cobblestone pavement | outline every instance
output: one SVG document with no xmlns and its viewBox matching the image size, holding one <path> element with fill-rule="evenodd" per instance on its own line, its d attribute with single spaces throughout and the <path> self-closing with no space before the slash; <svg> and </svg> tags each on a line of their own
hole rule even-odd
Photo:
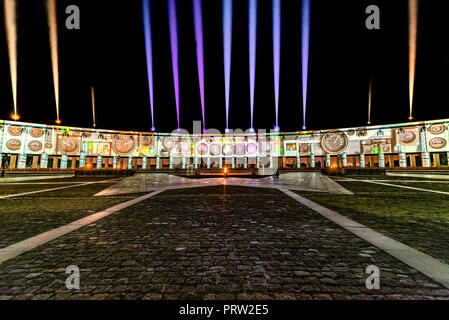
<svg viewBox="0 0 449 320">
<path fill-rule="evenodd" d="M 360 182 L 349 182 L 339 181 L 344 187 L 354 192 L 353 196 L 324 196 L 314 193 L 305 194 L 307 198 L 320 204 L 385 235 L 439 259 L 449 265 L 449 252 L 448 248 L 449 238 L 449 195 L 432 193 L 381 185 L 377 185 Z M 413 184 L 413 186 L 431 189 L 442 186 L 437 183 L 424 186 Z M 445 191 L 449 191 L 448 184 Z"/>
<path fill-rule="evenodd" d="M 167 191 L 31 251 L 0 265 L 0 299 L 302 299 L 449 299 L 449 290 L 445 289 L 411 268 L 286 196 L 277 190 L 228 186 Z M 75 291 L 66 289 L 65 281 L 68 276 L 65 272 L 67 265 L 78 265 L 81 272 L 81 289 Z M 367 265 L 377 265 L 380 269 L 380 290 L 367 290 L 365 284 Z"/>
<path fill-rule="evenodd" d="M 7 246 L 30 237 L 74 221 L 83 217 L 136 197 L 132 195 L 100 198 L 94 197 L 94 194 L 107 187 L 108 183 L 101 183 L 54 191 L 16 197 L 8 199 L 0 199 L 0 249 Z M 11 194 L 58 187 L 59 185 L 39 185 L 37 186 L 15 185 L 0 186 L 0 191 L 8 189 Z M 96 181 L 91 179 L 86 180 L 80 179 L 76 179 L 77 183 Z M 66 181 L 72 181 L 75 179 L 59 179 Z M 115 181 L 108 184 L 115 183 Z"/>
<path fill-rule="evenodd" d="M 275 179 L 271 176 L 258 179 L 229 177 L 227 178 L 207 178 L 201 179 L 189 178 L 161 173 L 143 174 L 137 174 L 122 181 L 98 193 L 97 196 L 103 196 L 132 193 L 141 192 L 149 192 L 154 190 L 205 187 L 220 185 L 231 185 L 252 187 L 273 188 L 277 189 L 282 188 L 301 191 L 324 192 L 334 194 L 353 194 L 341 186 L 330 178 L 318 172 L 292 172 L 281 174 L 279 178 Z"/>
</svg>

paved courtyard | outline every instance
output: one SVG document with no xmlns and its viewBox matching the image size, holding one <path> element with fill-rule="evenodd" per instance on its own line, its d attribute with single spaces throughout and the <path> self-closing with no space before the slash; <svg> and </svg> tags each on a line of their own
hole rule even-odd
<svg viewBox="0 0 449 320">
<path fill-rule="evenodd" d="M 0 259 L 16 244 L 33 242 L 34 236 L 43 235 L 44 242 L 34 248 L 19 247 L 20 254 L 0 264 L 0 299 L 321 299 L 449 299 L 449 289 L 421 272 L 306 206 L 291 198 L 271 181 L 254 180 L 257 187 L 245 185 L 244 180 L 224 184 L 218 179 L 203 186 L 190 185 L 183 188 L 182 181 L 175 181 L 181 189 L 165 190 L 166 184 L 151 185 L 148 179 L 163 181 L 160 177 L 135 177 L 121 181 L 98 179 L 77 187 L 83 182 L 76 178 L 63 178 L 53 181 L 54 185 L 41 185 L 42 190 L 72 185 L 76 187 L 19 196 L 0 200 L 0 229 L 7 231 L 0 235 Z M 417 244 L 408 242 L 386 227 L 379 231 L 381 218 L 359 220 L 352 205 L 348 205 L 347 212 L 340 212 L 337 199 L 360 197 L 359 190 L 351 185 L 358 182 L 341 182 L 322 177 L 314 178 L 327 181 L 327 186 L 340 185 L 337 192 L 329 193 L 322 187 L 310 191 L 311 176 L 281 176 L 280 188 L 292 190 L 324 205 L 334 203 L 334 210 L 410 246 Z M 80 268 L 80 290 L 66 289 L 66 268 L 71 264 Z M 380 290 L 366 289 L 366 267 L 375 264 L 380 270 Z M 76 220 L 85 222 L 51 239 L 53 230 L 63 230 L 67 224 Z M 7 195 L 26 193 L 23 185 L 18 185 L 13 189 L 0 184 L 0 188 L 8 189 Z M 143 199 L 118 211 L 107 209 L 133 199 Z M 441 250 L 432 251 L 421 245 L 421 251 L 443 261 Z M 103 218 L 91 222 L 87 219 L 100 210 Z M 140 188 L 133 187 L 132 180 L 141 179 Z M 140 197 L 157 189 L 161 189 L 147 198 Z M 415 232 L 410 228 L 409 237 Z M 36 191 L 36 184 L 30 190 Z"/>
</svg>

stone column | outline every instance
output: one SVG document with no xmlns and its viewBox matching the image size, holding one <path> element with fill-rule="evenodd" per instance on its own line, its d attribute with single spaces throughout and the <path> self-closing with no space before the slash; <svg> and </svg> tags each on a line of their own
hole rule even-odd
<svg viewBox="0 0 449 320">
<path fill-rule="evenodd" d="M 310 165 L 313 169 L 315 166 L 315 161 L 314 146 L 313 144 L 310 144 L 311 160 Z"/>
<path fill-rule="evenodd" d="M 210 169 L 211 165 L 211 159 L 209 156 L 207 159 L 207 169 Z"/>
<path fill-rule="evenodd" d="M 331 158 L 329 154 L 326 154 L 326 167 L 330 167 L 331 165 Z"/>
<path fill-rule="evenodd" d="M 405 155 L 403 146 L 399 146 L 399 153 L 400 163 L 400 167 L 404 168 L 407 167 L 406 153 Z"/>
<path fill-rule="evenodd" d="M 360 168 L 365 168 L 365 156 L 362 152 L 360 155 Z"/>
<path fill-rule="evenodd" d="M 160 169 L 161 167 L 160 148 L 161 141 L 161 137 L 158 136 L 156 140 L 156 148 L 157 152 L 156 163 L 156 169 Z"/>
<path fill-rule="evenodd" d="M 269 157 L 270 161 L 270 166 L 268 167 L 273 168 L 274 168 L 273 161 L 273 156 L 271 156 Z"/>
<path fill-rule="evenodd" d="M 130 157 L 128 159 L 128 169 L 131 170 L 132 168 L 132 163 L 133 159 L 134 158 Z"/>
<path fill-rule="evenodd" d="M 379 167 L 384 168 L 385 168 L 385 156 L 383 152 L 380 152 L 379 155 Z"/>
<path fill-rule="evenodd" d="M 102 156 L 97 156 L 97 162 L 96 169 L 100 170 L 101 168 L 102 170 L 102 163 L 103 159 Z"/>
<path fill-rule="evenodd" d="M 186 169 L 186 159 L 183 155 L 182 160 L 182 169 Z"/>
<path fill-rule="evenodd" d="M 424 152 L 420 155 L 422 155 L 422 159 L 423 167 L 427 167 L 425 168 L 431 167 L 430 154 L 429 152 Z"/>
<path fill-rule="evenodd" d="M 342 163 L 343 167 L 347 167 L 347 154 L 344 152 L 342 155 Z"/>
<path fill-rule="evenodd" d="M 61 159 L 60 169 L 67 169 L 67 165 L 68 157 L 67 155 L 63 155 L 62 154 Z"/>
<path fill-rule="evenodd" d="M 220 169 L 223 168 L 223 160 L 220 156 L 219 161 L 219 167 Z"/>
<path fill-rule="evenodd" d="M 198 169 L 198 158 L 195 154 L 194 161 L 194 168 L 197 169 Z"/>
<path fill-rule="evenodd" d="M 142 169 L 145 170 L 147 169 L 147 157 L 143 157 L 142 160 Z"/>
<path fill-rule="evenodd" d="M 22 153 L 20 155 L 19 153 L 19 158 L 17 168 L 20 169 L 25 169 L 26 165 L 26 161 L 27 155 Z"/>
<path fill-rule="evenodd" d="M 119 160 L 118 161 L 118 156 L 115 155 L 113 158 L 113 169 L 116 170 L 117 168 L 117 164 Z"/>
<path fill-rule="evenodd" d="M 244 157 L 244 167 L 245 169 L 248 168 L 248 158 L 246 157 Z"/>
<path fill-rule="evenodd" d="M 235 157 L 232 157 L 232 169 L 235 169 Z"/>
<path fill-rule="evenodd" d="M 40 164 L 40 168 L 45 169 L 47 168 L 48 164 L 48 154 L 44 153 L 41 156 Z"/>
</svg>

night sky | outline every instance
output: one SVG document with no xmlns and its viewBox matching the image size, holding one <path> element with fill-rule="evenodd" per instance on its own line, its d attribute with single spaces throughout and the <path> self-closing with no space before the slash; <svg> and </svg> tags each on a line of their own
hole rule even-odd
<svg viewBox="0 0 449 320">
<path fill-rule="evenodd" d="M 309 129 L 337 128 L 366 125 L 369 77 L 373 76 L 372 124 L 384 124 L 407 121 L 409 109 L 408 90 L 408 0 L 366 1 L 357 0 L 325 1 L 312 0 L 311 17 L 311 41 L 307 125 Z M 92 127 L 90 85 L 96 86 L 97 122 L 99 128 L 150 131 L 151 123 L 141 5 L 140 0 L 115 1 L 83 0 L 58 0 L 61 103 L 60 108 L 62 123 L 69 126 Z M 19 5 L 18 43 L 19 65 L 18 107 L 21 121 L 52 124 L 56 118 L 46 12 L 43 0 L 20 0 Z M 441 7 L 444 1 L 424 1 L 420 0 L 414 115 L 416 120 L 427 120 L 449 118 L 449 26 L 446 8 Z M 279 123 L 282 131 L 298 131 L 302 126 L 301 49 L 301 2 L 297 0 L 282 0 L 282 45 Z M 225 119 L 221 0 L 203 0 L 206 86 L 206 126 L 224 131 Z M 152 0 L 153 37 L 155 78 L 155 125 L 158 131 L 170 132 L 177 127 L 175 102 L 174 98 L 166 0 Z M 234 0 L 234 21 L 230 116 L 230 127 L 246 129 L 250 126 L 248 47 L 248 5 L 246 0 Z M 192 121 L 201 119 L 201 108 L 198 84 L 192 11 L 192 1 L 178 0 L 178 23 L 180 47 L 180 101 L 181 127 L 191 131 Z M 258 21 L 258 44 L 255 110 L 255 129 L 271 129 L 275 124 L 272 45 L 271 0 L 259 0 Z M 0 12 L 0 119 L 9 119 L 13 108 L 2 2 Z M 368 31 L 365 27 L 365 8 L 371 4 L 379 5 L 381 13 L 381 30 Z M 81 12 L 81 30 L 66 30 L 65 25 L 65 7 L 71 4 L 79 5 Z"/>
</svg>

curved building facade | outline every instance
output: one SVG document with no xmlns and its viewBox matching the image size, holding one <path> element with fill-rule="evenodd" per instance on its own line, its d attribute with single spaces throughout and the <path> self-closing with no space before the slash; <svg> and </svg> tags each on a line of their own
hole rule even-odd
<svg viewBox="0 0 449 320">
<path fill-rule="evenodd" d="M 393 168 L 447 166 L 449 151 L 449 120 L 439 120 L 388 125 L 340 129 L 282 133 L 222 134 L 171 134 L 90 129 L 37 124 L 11 121 L 0 121 L 0 148 L 2 167 L 8 169 L 119 169 L 152 170 L 186 168 L 221 168 L 225 166 L 234 168 L 265 167 L 290 169 L 334 167 L 388 167 Z"/>
</svg>

